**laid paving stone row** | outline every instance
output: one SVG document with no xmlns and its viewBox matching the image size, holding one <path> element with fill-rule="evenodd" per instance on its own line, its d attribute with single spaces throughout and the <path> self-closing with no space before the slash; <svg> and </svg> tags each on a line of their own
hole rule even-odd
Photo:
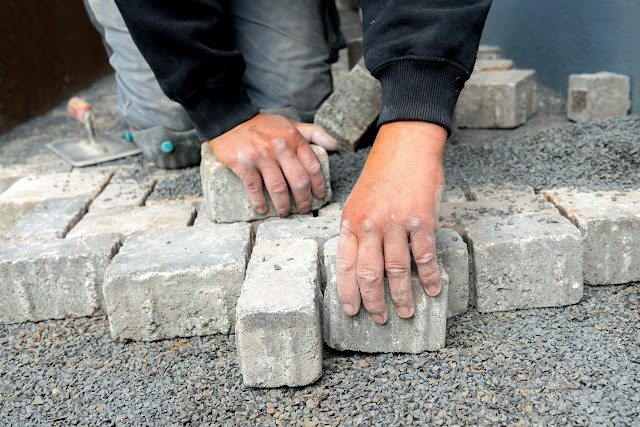
<svg viewBox="0 0 640 427">
<path fill-rule="evenodd" d="M 560 215 L 555 206 L 547 201 L 544 197 L 539 195 L 529 196 L 506 196 L 477 201 L 444 203 L 441 205 L 440 218 L 440 227 L 452 228 L 458 232 L 462 237 L 466 238 L 466 230 L 468 226 L 480 220 L 491 219 L 498 219 L 510 217 L 525 216 L 550 215 Z"/>
<path fill-rule="evenodd" d="M 500 185 L 489 184 L 482 186 L 470 186 L 470 193 L 474 201 L 479 201 L 491 199 L 502 199 L 506 197 L 520 196 L 535 197 L 535 192 L 532 186 L 524 185 L 520 185 L 509 183 L 504 183 Z"/>
<path fill-rule="evenodd" d="M 436 251 L 437 259 L 449 276 L 448 306 L 447 313 L 447 317 L 453 317 L 467 312 L 469 303 L 469 259 L 467 245 L 459 234 L 452 229 L 448 228 L 441 228 L 436 234 Z"/>
<path fill-rule="evenodd" d="M 601 72 L 593 74 L 573 74 L 569 75 L 567 110 L 568 119 L 577 122 L 583 122 L 599 118 L 626 115 L 630 108 L 630 80 L 628 76 L 607 72 Z"/>
<path fill-rule="evenodd" d="M 582 237 L 579 230 L 564 217 L 555 215 L 549 216 L 533 216 L 515 217 L 507 219 L 478 221 L 468 227 L 466 234 L 471 265 L 470 286 L 472 302 L 480 312 L 490 312 L 545 307 L 554 307 L 575 304 L 581 300 L 583 293 Z"/>
<path fill-rule="evenodd" d="M 80 237 L 101 234 L 119 234 L 123 239 L 133 234 L 142 231 L 184 227 L 191 225 L 196 215 L 194 206 L 185 202 L 181 204 L 171 204 L 163 206 L 145 206 L 132 208 L 112 210 L 101 212 L 90 212 L 84 216 L 72 230 L 68 233 L 68 237 Z"/>
<path fill-rule="evenodd" d="M 252 244 L 252 231 L 248 223 L 213 224 L 206 227 L 159 230 L 138 233 L 128 238 L 120 251 L 106 271 L 104 289 L 104 295 L 111 334 L 114 339 L 145 341 L 233 332 L 235 323 L 235 312 Z"/>
<path fill-rule="evenodd" d="M 536 111 L 536 82 L 534 70 L 505 70 L 501 71 L 493 71 L 473 72 L 460 94 L 455 111 L 457 125 L 462 128 L 494 128 L 505 129 L 518 127 L 526 122 Z"/>
<path fill-rule="evenodd" d="M 313 240 L 295 240 L 263 241 L 255 245 L 237 306 L 236 319 L 236 345 L 244 385 L 252 387 L 304 386 L 315 381 L 322 375 L 322 336 L 320 324 L 320 313 L 321 301 L 318 244 Z"/>
<path fill-rule="evenodd" d="M 585 283 L 593 285 L 620 284 L 640 281 L 640 191 L 595 191 L 571 188 L 560 188 L 551 190 L 544 190 L 543 194 L 581 231 L 584 239 L 584 277 Z"/>
<path fill-rule="evenodd" d="M 38 242 L 10 247 L 0 250 L 0 323 L 14 323 L 105 314 L 102 289 L 103 279 L 107 268 L 120 246 L 120 238 L 111 234 L 78 239 L 63 239 L 46 242 Z"/>
<path fill-rule="evenodd" d="M 93 200 L 107 184 L 111 177 L 111 173 L 77 172 L 70 173 L 59 173 L 40 175 L 29 175 L 18 180 L 0 195 L 0 235 L 4 235 L 23 217 L 40 202 L 47 200 L 61 198 L 69 198 L 81 196 L 90 196 Z"/>
<path fill-rule="evenodd" d="M 88 207 L 92 200 L 90 196 L 78 196 L 80 197 L 45 200 L 37 205 L 8 232 L 3 243 L 0 246 L 8 246 L 20 244 L 64 238 L 72 227 L 80 220 L 87 211 Z"/>
<path fill-rule="evenodd" d="M 15 182 L 19 179 L 25 176 L 30 174 L 31 172 L 27 167 L 19 165 L 14 165 L 10 166 L 0 166 L 0 193 L 4 192 L 8 188 Z"/>
<path fill-rule="evenodd" d="M 145 201 L 145 205 L 151 206 L 154 205 L 160 205 L 170 203 L 190 203 L 195 205 L 202 204 L 204 200 L 199 167 L 192 167 L 183 170 L 180 174 L 166 174 L 156 173 L 155 175 L 158 179 L 153 191 Z"/>
<path fill-rule="evenodd" d="M 259 214 L 253 207 L 241 181 L 236 174 L 217 160 L 208 144 L 204 142 L 202 149 L 201 177 L 206 211 L 212 221 L 222 223 L 255 220 L 278 216 L 267 190 L 263 188 L 268 207 L 266 214 Z M 311 210 L 316 210 L 320 208 L 331 200 L 331 194 L 329 164 L 327 152 L 321 147 L 311 144 L 313 149 L 320 162 L 325 180 L 327 191 L 324 199 L 318 199 L 312 196 L 312 203 Z M 290 193 L 291 207 L 291 213 L 297 213 L 293 197 Z"/>
<path fill-rule="evenodd" d="M 445 344 L 446 325 L 448 306 L 449 276 L 440 263 L 439 265 L 442 281 L 442 292 L 434 298 L 427 295 L 421 283 L 414 264 L 412 274 L 413 293 L 415 308 L 415 315 L 409 319 L 399 317 L 390 296 L 388 281 L 385 276 L 385 297 L 389 314 L 387 323 L 383 325 L 376 324 L 363 305 L 355 316 L 349 316 L 345 314 L 338 296 L 335 261 L 337 254 L 337 238 L 325 243 L 324 252 L 327 283 L 324 295 L 323 315 L 322 320 L 324 341 L 331 347 L 340 350 L 348 350 L 372 353 L 387 353 L 391 352 L 410 353 L 420 353 L 426 351 L 433 351 L 443 348 Z"/>
<path fill-rule="evenodd" d="M 315 116 L 314 122 L 322 126 L 330 134 L 339 141 L 338 151 L 342 153 L 355 151 L 361 139 L 379 115 L 381 107 L 381 86 L 379 81 L 371 75 L 364 64 L 363 58 L 351 70 L 346 77 L 321 106 Z"/>
<path fill-rule="evenodd" d="M 154 181 L 149 179 L 142 180 L 126 179 L 115 179 L 115 176 L 101 193 L 94 200 L 89 209 L 90 212 L 102 212 L 112 210 L 138 207 L 144 205 L 146 199 L 152 191 L 154 185 Z"/>
</svg>

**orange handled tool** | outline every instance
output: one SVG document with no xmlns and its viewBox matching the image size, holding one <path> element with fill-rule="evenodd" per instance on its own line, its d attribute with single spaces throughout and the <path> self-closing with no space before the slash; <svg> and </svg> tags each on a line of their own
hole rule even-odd
<svg viewBox="0 0 640 427">
<path fill-rule="evenodd" d="M 67 111 L 71 116 L 84 123 L 87 133 L 89 144 L 99 153 L 104 153 L 108 150 L 97 142 L 94 126 L 95 117 L 91 105 L 83 99 L 76 97 L 74 97 L 69 100 L 67 107 Z"/>
</svg>

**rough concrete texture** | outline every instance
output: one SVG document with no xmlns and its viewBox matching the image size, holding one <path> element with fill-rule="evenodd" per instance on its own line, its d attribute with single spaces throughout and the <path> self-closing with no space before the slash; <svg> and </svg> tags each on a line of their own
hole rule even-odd
<svg viewBox="0 0 640 427">
<path fill-rule="evenodd" d="M 337 202 L 335 203 L 331 203 L 325 206 L 318 210 L 317 215 L 318 217 L 331 216 L 341 216 L 343 207 L 344 207 L 344 202 Z"/>
<path fill-rule="evenodd" d="M 19 179 L 31 173 L 25 166 L 17 165 L 11 165 L 7 166 L 0 166 L 0 193 L 4 192 L 8 188 L 15 182 Z"/>
<path fill-rule="evenodd" d="M 160 230 L 138 233 L 127 239 L 120 252 L 106 271 L 104 289 L 104 296 L 111 334 L 114 339 L 145 341 L 233 332 L 236 305 L 244 278 L 246 265 L 251 251 L 252 229 L 247 223 L 231 224 L 213 224 L 207 227 Z"/>
<path fill-rule="evenodd" d="M 236 344 L 244 385 L 251 387 L 303 386 L 318 380 L 322 374 L 322 340 L 320 322 L 321 296 L 319 282 L 318 244 L 313 240 L 283 240 L 275 242 L 259 242 L 254 248 L 237 306 Z"/>
<path fill-rule="evenodd" d="M 321 106 L 315 116 L 314 122 L 320 125 L 340 142 L 338 152 L 353 152 L 357 147 L 360 140 L 379 115 L 381 106 L 381 87 L 379 81 L 371 75 L 364 65 L 364 61 L 360 60 L 351 70 L 347 76 Z"/>
<path fill-rule="evenodd" d="M 104 313 L 104 305 L 102 286 L 105 270 L 120 247 L 120 239 L 115 235 L 74 239 L 65 239 L 14 246 L 0 250 L 0 323 L 14 323 L 73 317 L 99 315 Z"/>
<path fill-rule="evenodd" d="M 171 204 L 164 206 L 146 206 L 100 212 L 90 212 L 82 218 L 74 228 L 68 233 L 68 237 L 79 237 L 100 234 L 117 234 L 125 238 L 137 232 L 143 231 L 185 227 L 191 224 L 196 214 L 195 209 L 192 204 L 184 203 L 182 204 Z"/>
<path fill-rule="evenodd" d="M 546 190 L 542 193 L 582 232 L 584 241 L 584 282 L 592 285 L 619 284 L 640 281 L 640 191 L 594 191 L 571 188 L 560 188 L 552 190 Z"/>
<path fill-rule="evenodd" d="M 567 115 L 570 121 L 583 122 L 594 119 L 608 117 L 626 115 L 630 108 L 630 80 L 628 76 L 607 72 L 602 72 L 593 74 L 570 74 L 569 79 L 567 109 Z"/>
<path fill-rule="evenodd" d="M 383 325 L 375 324 L 363 305 L 355 316 L 351 317 L 345 314 L 338 296 L 335 263 L 337 252 L 337 238 L 325 243 L 325 266 L 327 281 L 324 297 L 323 318 L 323 339 L 329 346 L 338 350 L 350 350 L 371 353 L 420 353 L 426 351 L 433 351 L 443 348 L 445 343 L 449 278 L 445 270 L 440 266 L 442 281 L 442 292 L 436 297 L 431 297 L 426 294 L 414 266 L 412 273 L 413 294 L 415 307 L 415 315 L 409 319 L 400 318 L 397 314 L 389 292 L 388 280 L 385 275 L 385 296 L 389 314 L 388 322 Z"/>
<path fill-rule="evenodd" d="M 142 206 L 153 189 L 154 183 L 152 180 L 116 179 L 114 177 L 101 193 L 96 198 L 89 208 L 89 212 L 97 212 L 118 209 L 132 208 Z"/>
<path fill-rule="evenodd" d="M 256 235 L 256 242 L 267 241 L 273 241 L 287 239 L 314 239 L 320 247 L 329 239 L 333 238 L 339 234 L 340 220 L 340 216 L 325 216 L 321 217 L 304 217 L 292 219 L 278 219 L 262 223 L 258 228 Z"/>
<path fill-rule="evenodd" d="M 469 300 L 469 259 L 467 245 L 457 232 L 452 229 L 446 228 L 441 228 L 436 235 L 436 253 L 439 263 L 448 274 L 449 279 L 448 302 L 447 317 L 453 317 L 467 312 Z"/>
<path fill-rule="evenodd" d="M 470 193 L 474 201 L 477 201 L 516 196 L 535 197 L 535 192 L 532 186 L 525 185 L 521 185 L 510 183 L 504 183 L 499 185 L 491 184 L 487 184 L 479 186 L 474 186 L 470 187 Z"/>
<path fill-rule="evenodd" d="M 68 232 L 83 216 L 92 200 L 90 196 L 80 196 L 78 197 L 46 200 L 38 204 L 9 231 L 5 237 L 4 246 L 8 246 L 25 243 L 58 239 L 64 238 Z"/>
<path fill-rule="evenodd" d="M 464 190 L 459 187 L 449 187 L 451 188 L 446 188 L 443 194 L 442 198 L 442 202 L 466 202 L 467 200 L 466 194 Z"/>
<path fill-rule="evenodd" d="M 583 296 L 582 251 L 582 240 L 580 232 L 565 217 L 553 216 L 516 217 L 508 219 L 479 221 L 469 226 L 467 230 L 467 240 L 471 262 L 470 288 L 471 292 L 471 299 L 479 312 L 492 312 L 531 308 L 564 306 L 578 303 Z"/>
<path fill-rule="evenodd" d="M 267 190 L 263 187 L 269 210 L 264 214 L 260 214 L 253 208 L 242 182 L 235 174 L 216 159 L 211 149 L 207 143 L 202 143 L 202 150 L 201 177 L 206 211 L 212 221 L 220 223 L 243 221 L 250 221 L 278 216 Z M 327 188 L 326 196 L 322 199 L 318 199 L 312 196 L 312 210 L 318 209 L 331 200 L 332 195 L 330 181 L 329 161 L 327 153 L 322 147 L 312 144 L 313 149 L 321 165 Z M 291 213 L 297 213 L 295 203 L 290 191 Z"/>
<path fill-rule="evenodd" d="M 20 219 L 24 216 L 41 201 L 58 198 L 70 198 L 80 196 L 89 196 L 93 199 L 100 193 L 111 177 L 110 173 L 77 172 L 70 173 L 58 173 L 42 175 L 31 175 L 18 180 L 0 195 L 0 235 L 4 234 Z"/>
<path fill-rule="evenodd" d="M 491 60 L 502 59 L 502 54 L 500 46 L 484 45 L 479 45 L 477 53 L 477 60 Z"/>
<path fill-rule="evenodd" d="M 171 202 L 185 202 L 195 204 L 202 203 L 204 199 L 202 189 L 200 173 L 200 168 L 196 166 L 194 167 L 186 168 L 177 173 L 168 174 L 158 173 L 154 174 L 157 180 L 152 193 L 151 193 L 144 203 L 147 205 L 165 204 Z"/>
<path fill-rule="evenodd" d="M 488 71 L 473 73 L 465 85 L 459 97 L 455 113 L 459 128 L 515 128 L 525 123 L 536 111 L 536 83 L 534 70 L 506 70 L 504 71 Z"/>
<path fill-rule="evenodd" d="M 462 236 L 466 238 L 466 229 L 469 225 L 481 220 L 490 219 L 499 219 L 518 216 L 559 215 L 554 205 L 546 201 L 544 197 L 539 195 L 531 196 L 507 196 L 488 199 L 479 201 L 442 203 L 440 215 L 440 227 L 451 228 L 455 230 Z"/>
<path fill-rule="evenodd" d="M 513 61 L 509 59 L 477 59 L 474 68 L 473 72 L 490 71 L 509 70 L 513 68 Z"/>
</svg>

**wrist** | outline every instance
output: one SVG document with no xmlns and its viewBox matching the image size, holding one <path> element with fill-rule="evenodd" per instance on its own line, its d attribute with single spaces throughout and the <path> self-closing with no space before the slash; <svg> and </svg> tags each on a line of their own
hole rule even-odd
<svg viewBox="0 0 640 427">
<path fill-rule="evenodd" d="M 447 130 L 443 127 L 439 125 L 422 121 L 396 121 L 385 124 L 381 126 L 372 151 L 377 150 L 388 152 L 389 150 L 419 156 L 426 156 L 430 157 L 435 156 L 441 158 L 443 157 L 447 138 Z"/>
</svg>

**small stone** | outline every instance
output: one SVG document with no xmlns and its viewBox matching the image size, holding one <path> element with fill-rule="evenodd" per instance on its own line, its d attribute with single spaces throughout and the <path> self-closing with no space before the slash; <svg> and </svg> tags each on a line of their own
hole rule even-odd
<svg viewBox="0 0 640 427">
<path fill-rule="evenodd" d="M 36 396 L 32 402 L 32 406 L 33 404 L 35 406 L 42 405 L 45 403 L 44 399 L 40 396 Z"/>
</svg>

